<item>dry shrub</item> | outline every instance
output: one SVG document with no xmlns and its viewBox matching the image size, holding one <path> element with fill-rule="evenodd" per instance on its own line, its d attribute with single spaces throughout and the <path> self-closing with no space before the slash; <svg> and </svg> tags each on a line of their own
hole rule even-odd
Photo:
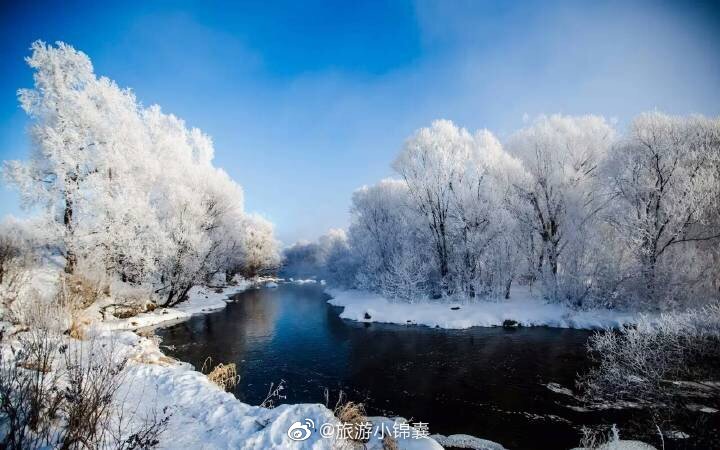
<svg viewBox="0 0 720 450">
<path fill-rule="evenodd" d="M 206 374 L 207 378 L 222 389 L 228 391 L 232 390 L 237 384 L 240 378 L 237 372 L 235 363 L 230 363 L 226 364 L 220 363 L 208 372 L 208 368 L 212 365 L 212 360 L 209 356 L 205 361 L 202 367 L 201 372 Z"/>
<path fill-rule="evenodd" d="M 73 321 L 73 322 L 68 332 L 69 336 L 75 339 L 81 340 L 85 340 L 87 336 L 85 329 L 79 322 Z"/>
<path fill-rule="evenodd" d="M 61 333 L 69 329 L 73 321 L 73 315 L 72 296 L 68 294 L 64 283 L 61 279 L 54 297 L 48 298 L 33 288 L 23 288 L 17 298 L 7 308 L 5 312 L 5 319 L 18 326 L 29 329 L 37 328 L 50 330 Z"/>
<path fill-rule="evenodd" d="M 397 442 L 393 436 L 389 434 L 386 434 L 383 438 L 382 442 L 383 448 L 383 450 L 399 450 L 399 446 L 398 446 Z"/>
<path fill-rule="evenodd" d="M 63 277 L 66 293 L 70 298 L 73 304 L 76 309 L 84 309 L 93 304 L 100 297 L 110 295 L 110 289 L 109 284 L 101 280 L 94 280 L 75 273 L 76 274 L 67 275 Z"/>
<path fill-rule="evenodd" d="M 62 336 L 52 331 L 35 328 L 21 337 L 18 348 L 10 348 L 12 354 L 0 353 L 0 421 L 3 425 L 3 435 L 0 439 L 0 448 L 22 450 L 40 448 L 74 449 L 87 448 L 108 448 L 127 449 L 150 448 L 157 445 L 159 436 L 165 428 L 169 418 L 167 414 L 145 417 L 139 425 L 133 425 L 136 407 L 118 404 L 116 394 L 121 385 L 127 383 L 126 358 L 118 353 L 112 344 L 91 340 L 70 345 L 63 343 Z"/>
<path fill-rule="evenodd" d="M 134 317 L 143 312 L 143 308 L 141 305 L 131 304 L 114 304 L 106 307 L 103 311 L 108 311 L 116 318 L 121 319 L 125 319 L 129 318 Z"/>
<path fill-rule="evenodd" d="M 265 399 L 261 402 L 260 407 L 272 409 L 276 406 L 276 402 L 280 403 L 279 402 L 288 398 L 283 393 L 286 387 L 286 382 L 282 379 L 276 384 L 271 382 L 268 393 Z"/>
<path fill-rule="evenodd" d="M 363 435 L 362 430 L 364 424 L 368 423 L 366 412 L 363 404 L 350 401 L 346 401 L 344 393 L 340 391 L 337 403 L 333 411 L 336 418 L 345 425 L 351 425 L 351 429 L 347 435 L 350 441 L 356 443 L 365 443 L 369 441 L 368 437 Z"/>
<path fill-rule="evenodd" d="M 149 355 L 144 352 L 129 358 L 135 362 L 143 364 L 153 364 L 161 366 L 170 366 L 176 364 L 178 360 L 169 356 L 163 355 L 157 357 L 154 355 Z"/>
</svg>

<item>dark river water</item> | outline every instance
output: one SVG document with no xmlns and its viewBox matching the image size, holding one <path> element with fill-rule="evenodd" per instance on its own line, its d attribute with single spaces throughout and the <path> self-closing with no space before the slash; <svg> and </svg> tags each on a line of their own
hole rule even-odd
<svg viewBox="0 0 720 450">
<path fill-rule="evenodd" d="M 328 298 L 320 286 L 281 284 L 279 288 L 251 290 L 235 296 L 235 301 L 222 311 L 194 317 L 188 321 L 159 331 L 165 352 L 199 368 L 208 355 L 216 362 L 236 362 L 241 379 L 235 391 L 238 399 L 251 404 L 260 404 L 267 394 L 270 382 L 286 381 L 284 403 L 325 403 L 324 390 L 329 389 L 332 407 L 340 390 L 344 391 L 350 400 L 364 402 L 370 415 L 402 416 L 406 418 L 429 423 L 431 433 L 465 433 L 496 441 L 511 449 L 567 449 L 579 444 L 581 424 L 612 423 L 606 414 L 577 412 L 567 407 L 573 399 L 551 391 L 543 385 L 551 382 L 572 388 L 577 373 L 588 369 L 585 346 L 589 331 L 537 327 L 508 330 L 501 328 L 475 328 L 467 330 L 444 330 L 424 327 L 360 323 L 339 319 L 341 309 L 325 303 Z"/>
</svg>

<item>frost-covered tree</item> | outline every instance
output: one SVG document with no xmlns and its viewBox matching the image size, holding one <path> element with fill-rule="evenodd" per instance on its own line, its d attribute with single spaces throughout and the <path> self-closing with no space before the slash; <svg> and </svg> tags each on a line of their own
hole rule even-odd
<svg viewBox="0 0 720 450">
<path fill-rule="evenodd" d="M 302 279 L 306 279 L 320 276 L 320 272 L 325 270 L 323 266 L 324 262 L 321 258 L 321 254 L 318 243 L 305 240 L 301 240 L 284 249 L 283 253 L 281 274 L 286 277 Z"/>
<path fill-rule="evenodd" d="M 433 123 L 431 127 L 420 129 L 409 139 L 393 164 L 393 168 L 399 173 L 407 184 L 412 206 L 424 217 L 428 227 L 441 283 L 447 283 L 450 269 L 451 247 L 449 232 L 450 211 L 452 199 L 452 185 L 459 182 L 463 174 L 462 165 L 472 152 L 473 138 L 466 130 L 457 128 L 451 121 L 440 120 Z"/>
<path fill-rule="evenodd" d="M 365 186 L 353 192 L 351 207 L 351 224 L 349 230 L 349 243 L 360 262 L 361 284 L 368 288 L 379 288 L 378 284 L 384 275 L 390 272 L 393 261 L 403 256 L 403 243 L 411 238 L 412 233 L 408 226 L 409 207 L 408 190 L 406 183 L 402 180 L 386 179 L 373 186 Z"/>
<path fill-rule="evenodd" d="M 322 255 L 324 270 L 321 274 L 322 278 L 329 281 L 337 286 L 348 287 L 353 287 L 356 283 L 356 261 L 350 250 L 348 239 L 346 232 L 342 229 L 331 229 L 317 240 Z"/>
<path fill-rule="evenodd" d="M 503 226 L 498 208 L 502 208 L 502 198 L 506 194 L 508 175 L 520 169 L 520 164 L 504 152 L 501 145 L 490 132 L 483 130 L 474 135 L 446 120 L 433 122 L 432 127 L 420 129 L 408 140 L 393 166 L 407 184 L 409 204 L 424 220 L 434 251 L 434 257 L 442 291 L 450 293 L 458 290 L 474 295 L 484 262 L 480 260 L 485 250 Z"/>
<path fill-rule="evenodd" d="M 282 275 L 289 277 L 303 279 L 311 278 L 325 280 L 334 286 L 354 287 L 355 283 L 356 265 L 354 257 L 351 253 L 345 231 L 341 229 L 330 229 L 327 233 L 321 236 L 314 242 L 300 241 L 287 248 L 283 253 L 283 262 Z"/>
<path fill-rule="evenodd" d="M 501 273 L 495 273 L 492 258 L 512 259 L 515 252 L 516 241 L 511 235 L 515 227 L 515 221 L 506 208 L 506 201 L 509 194 L 510 185 L 522 175 L 522 167 L 520 162 L 506 153 L 497 139 L 488 130 L 481 130 L 474 135 L 470 154 L 458 161 L 460 176 L 451 185 L 452 198 L 450 212 L 450 227 L 453 246 L 456 250 L 451 261 L 451 273 L 456 289 L 473 297 L 477 294 L 493 291 L 497 287 L 492 282 Z M 511 277 L 506 280 L 508 291 Z M 500 238 L 505 242 L 495 245 Z"/>
<path fill-rule="evenodd" d="M 546 296 L 554 300 L 566 299 L 576 303 L 578 293 L 593 283 L 582 263 L 589 250 L 584 242 L 599 213 L 608 204 L 608 196 L 603 195 L 597 169 L 606 156 L 615 138 L 615 132 L 603 118 L 595 116 L 574 117 L 555 115 L 539 117 L 532 125 L 513 134 L 505 145 L 511 154 L 521 159 L 527 172 L 526 176 L 515 185 L 517 194 L 514 204 L 514 215 L 530 233 L 526 238 L 529 242 L 531 269 L 542 280 Z"/>
<path fill-rule="evenodd" d="M 84 276 L 110 277 L 126 283 L 151 287 L 162 304 L 170 305 L 183 300 L 191 287 L 221 272 L 231 272 L 241 265 L 258 272 L 277 266 L 278 252 L 269 223 L 244 214 L 242 189 L 224 172 L 212 165 L 214 149 L 211 139 L 199 130 L 188 128 L 180 118 L 162 112 L 158 106 L 143 108 L 129 90 L 120 89 L 112 80 L 94 75 L 90 58 L 62 42 L 53 47 L 37 41 L 27 62 L 35 71 L 35 88 L 19 90 L 20 103 L 34 121 L 31 131 L 32 153 L 28 162 L 8 162 L 4 168 L 4 177 L 19 189 L 25 204 L 39 206 L 56 225 L 47 229 L 57 233 L 67 273 L 82 270 Z"/>
<path fill-rule="evenodd" d="M 627 269 L 630 278 L 642 280 L 637 287 L 641 292 L 641 299 L 654 303 L 682 294 L 695 282 L 706 282 L 713 262 L 708 251 L 720 242 L 720 224 L 717 219 L 719 215 L 720 181 L 717 162 L 720 151 L 720 120 L 698 116 L 674 117 L 655 112 L 640 115 L 633 122 L 627 135 L 613 150 L 607 169 L 611 187 L 617 201 L 613 213 L 608 219 L 617 231 L 617 237 L 630 250 L 633 262 Z"/>
<path fill-rule="evenodd" d="M 32 45 L 33 54 L 26 61 L 34 70 L 35 89 L 20 89 L 18 94 L 22 108 L 35 120 L 30 130 L 32 146 L 31 159 L 25 164 L 13 162 L 7 165 L 5 172 L 10 181 L 18 186 L 26 204 L 41 204 L 63 225 L 63 249 L 66 262 L 65 270 L 70 273 L 74 271 L 77 262 L 79 210 L 88 204 L 90 187 L 101 182 L 97 179 L 106 176 L 110 168 L 107 157 L 111 149 L 102 132 L 110 127 L 108 116 L 103 109 L 103 96 L 116 88 L 107 80 L 99 80 L 95 77 L 90 59 L 84 54 L 63 43 L 54 48 L 39 41 Z M 119 97 L 130 96 L 127 92 L 119 92 Z"/>
<path fill-rule="evenodd" d="M 375 185 L 362 187 L 353 193 L 351 212 L 351 224 L 349 230 L 349 245 L 357 265 L 356 283 L 361 287 L 381 292 L 388 297 L 410 300 L 425 297 L 429 292 L 429 287 L 439 285 L 438 274 L 434 265 L 434 251 L 424 219 L 412 206 L 408 186 L 403 180 L 385 179 Z"/>
<path fill-rule="evenodd" d="M 279 243 L 274 236 L 274 229 L 273 224 L 263 217 L 256 214 L 246 215 L 244 225 L 245 226 L 244 239 L 242 243 L 243 267 L 243 274 L 247 276 L 252 276 L 261 275 L 276 271 L 281 263 L 281 259 Z"/>
</svg>

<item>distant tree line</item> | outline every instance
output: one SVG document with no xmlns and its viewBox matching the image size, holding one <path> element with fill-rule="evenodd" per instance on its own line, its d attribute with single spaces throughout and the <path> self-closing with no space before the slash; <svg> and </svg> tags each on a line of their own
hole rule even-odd
<svg viewBox="0 0 720 450">
<path fill-rule="evenodd" d="M 337 274 L 328 280 L 345 286 L 369 289 L 397 299 L 439 298 L 449 296 L 471 299 L 509 297 L 512 285 L 532 286 L 546 300 L 568 303 L 577 307 L 593 306 L 653 308 L 678 306 L 719 296 L 720 283 L 720 120 L 699 116 L 675 117 L 652 111 L 636 117 L 622 135 L 600 116 L 541 116 L 502 143 L 486 129 L 473 134 L 444 119 L 418 131 L 406 141 L 392 166 L 398 176 L 358 189 L 352 196 L 351 221 L 344 244 L 335 243 L 335 256 L 321 271 Z M 286 252 L 286 267 L 292 267 L 297 261 L 297 245 Z"/>
</svg>

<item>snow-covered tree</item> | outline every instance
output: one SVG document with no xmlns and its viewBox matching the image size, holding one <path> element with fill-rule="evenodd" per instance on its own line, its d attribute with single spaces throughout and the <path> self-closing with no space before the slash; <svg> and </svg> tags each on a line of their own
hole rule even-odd
<svg viewBox="0 0 720 450">
<path fill-rule="evenodd" d="M 245 238 L 242 243 L 243 265 L 243 274 L 247 276 L 253 276 L 266 274 L 277 270 L 281 263 L 281 259 L 279 243 L 274 236 L 274 229 L 273 224 L 263 217 L 256 214 L 250 214 L 245 217 Z"/>
<path fill-rule="evenodd" d="M 327 233 L 321 236 L 314 242 L 300 241 L 287 248 L 283 253 L 283 265 L 282 274 L 289 277 L 303 279 L 311 278 L 325 280 L 334 286 L 355 287 L 356 263 L 348 244 L 348 239 L 344 230 L 340 229 L 330 229 Z"/>
<path fill-rule="evenodd" d="M 720 151 L 720 120 L 698 116 L 674 117 L 655 112 L 640 115 L 633 122 L 625 138 L 613 149 L 607 170 L 612 190 L 617 200 L 615 207 L 608 219 L 617 231 L 617 237 L 630 249 L 634 263 L 627 268 L 629 275 L 640 279 L 639 288 L 645 301 L 656 302 L 686 293 L 692 282 L 706 282 L 713 263 L 708 251 L 720 242 L 720 225 L 718 218 L 720 191 L 720 180 L 717 162 Z"/>
<path fill-rule="evenodd" d="M 8 164 L 5 171 L 8 179 L 18 186 L 26 204 L 41 204 L 63 225 L 63 249 L 66 261 L 65 271 L 70 273 L 74 271 L 77 262 L 79 246 L 78 227 L 80 210 L 91 200 L 89 196 L 90 186 L 99 184 L 97 178 L 104 177 L 108 170 L 107 159 L 110 145 L 100 131 L 107 128 L 107 116 L 100 106 L 103 102 L 102 96 L 115 87 L 106 80 L 100 81 L 95 77 L 90 59 L 84 54 L 61 42 L 56 48 L 39 41 L 32 45 L 33 54 L 26 61 L 34 70 L 35 88 L 18 90 L 21 106 L 35 121 L 30 131 L 32 146 L 31 159 L 25 164 L 14 162 Z M 130 93 L 119 93 L 121 97 Z"/>
<path fill-rule="evenodd" d="M 424 219 L 434 250 L 434 257 L 443 292 L 452 292 L 458 290 L 474 295 L 481 277 L 484 251 L 504 226 L 501 220 L 503 213 L 498 211 L 506 194 L 509 177 L 520 170 L 520 163 L 505 153 L 496 138 L 485 129 L 474 135 L 446 120 L 434 121 L 430 128 L 420 129 L 408 140 L 393 166 L 407 184 L 410 206 Z"/>
<path fill-rule="evenodd" d="M 575 302 L 577 293 L 584 286 L 590 287 L 592 282 L 583 266 L 583 261 L 588 249 L 583 243 L 600 212 L 608 204 L 608 195 L 603 195 L 597 169 L 606 156 L 615 138 L 615 131 L 603 118 L 596 116 L 575 117 L 554 115 L 539 117 L 532 125 L 513 134 L 506 145 L 509 152 L 522 160 L 528 175 L 515 185 L 517 197 L 514 203 L 514 214 L 531 233 L 526 238 L 530 243 L 528 249 L 531 253 L 532 271 L 542 280 L 546 296 L 554 300 L 566 299 Z"/>
<path fill-rule="evenodd" d="M 8 162 L 3 169 L 5 178 L 19 189 L 25 204 L 40 206 L 57 225 L 48 229 L 57 231 L 68 274 L 82 268 L 83 275 L 111 276 L 125 283 L 150 286 L 164 304 L 172 304 L 183 300 L 191 287 L 221 272 L 231 271 L 241 265 L 257 272 L 277 266 L 278 254 L 270 223 L 244 214 L 242 189 L 223 171 L 213 166 L 213 145 L 210 138 L 197 129 L 189 129 L 181 119 L 162 112 L 158 106 L 143 108 L 129 90 L 121 89 L 109 79 L 95 76 L 90 59 L 84 54 L 63 43 L 53 46 L 37 41 L 27 62 L 35 71 L 35 87 L 18 91 L 21 104 L 34 121 L 31 131 L 32 153 L 28 162 Z M 250 259 L 239 262 L 240 255 Z"/>
</svg>

